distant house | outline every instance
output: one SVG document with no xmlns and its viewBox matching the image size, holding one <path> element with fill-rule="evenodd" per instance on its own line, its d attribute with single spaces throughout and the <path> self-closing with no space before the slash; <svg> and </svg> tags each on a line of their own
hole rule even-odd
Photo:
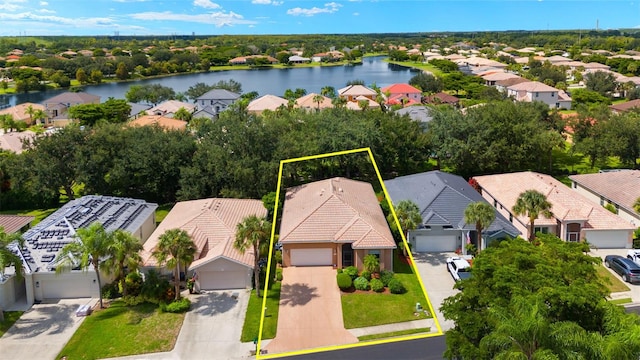
<svg viewBox="0 0 640 360">
<path fill-rule="evenodd" d="M 157 261 L 152 255 L 162 234 L 169 229 L 180 229 L 187 232 L 196 246 L 196 255 L 188 270 L 196 274 L 198 288 L 204 290 L 235 289 L 251 288 L 255 256 L 251 247 L 243 254 L 233 246 L 238 225 L 245 217 L 253 215 L 263 218 L 267 216 L 267 211 L 260 200 L 242 199 L 229 199 L 211 198 L 179 202 L 175 205 L 162 222 L 145 243 L 142 255 L 145 268 L 158 267 Z"/>
<path fill-rule="evenodd" d="M 75 237 L 77 230 L 86 227 L 95 222 L 101 223 L 108 232 L 119 229 L 129 232 L 143 242 L 149 237 L 155 228 L 155 211 L 158 205 L 135 199 L 89 195 L 69 202 L 22 235 L 26 245 L 22 248 L 14 247 L 15 252 L 23 261 L 24 277 L 19 281 L 14 275 L 0 282 L 0 301 L 12 303 L 21 298 L 26 298 L 28 304 L 49 299 L 93 297 L 97 297 L 99 291 L 95 273 L 92 268 L 87 271 L 77 270 L 57 275 L 55 270 L 60 250 L 67 244 L 77 241 Z M 18 227 L 26 223 L 27 218 L 15 225 Z"/>
<path fill-rule="evenodd" d="M 364 257 L 372 254 L 379 258 L 380 268 L 386 270 L 393 269 L 393 251 L 396 245 L 373 188 L 369 183 L 343 178 L 331 178 L 294 187 L 287 189 L 283 209 L 279 238 L 283 248 L 283 266 L 331 266 L 338 268 L 354 266 L 362 270 Z"/>
<path fill-rule="evenodd" d="M 289 63 L 298 64 L 311 62 L 311 59 L 309 58 L 296 55 L 295 55 L 288 57 L 288 61 Z"/>
<path fill-rule="evenodd" d="M 569 177 L 572 182 L 572 189 L 583 195 L 592 201 L 598 203 L 602 206 L 609 204 L 614 207 L 618 216 L 628 221 L 635 227 L 640 227 L 640 213 L 636 212 L 633 206 L 636 200 L 640 198 L 640 170 L 617 170 L 591 174 L 573 175 Z"/>
<path fill-rule="evenodd" d="M 355 101 L 348 101 L 345 106 L 347 109 L 359 111 L 364 110 L 361 106 L 361 102 L 366 104 L 368 110 L 369 109 L 380 109 L 381 107 L 379 103 L 363 95 L 360 95 L 353 100 Z"/>
<path fill-rule="evenodd" d="M 511 79 L 514 78 L 522 78 L 517 75 L 510 73 L 502 71 L 498 72 L 492 72 L 488 74 L 480 76 L 485 80 L 485 85 L 490 86 L 495 86 L 498 81 Z"/>
<path fill-rule="evenodd" d="M 286 107 L 288 104 L 288 100 L 277 96 L 268 94 L 258 98 L 250 102 L 247 107 L 247 112 L 254 114 L 259 115 L 266 110 L 275 111 L 282 106 Z"/>
<path fill-rule="evenodd" d="M 521 83 L 528 82 L 531 80 L 517 76 L 518 77 L 514 77 L 501 80 L 496 80 L 494 84 L 497 90 L 501 91 L 501 92 L 505 93 L 507 92 L 507 88 L 513 85 L 519 84 Z"/>
<path fill-rule="evenodd" d="M 398 83 L 380 89 L 381 93 L 388 97 L 387 102 L 388 105 L 403 104 L 420 104 L 422 97 L 422 91 L 408 84 Z"/>
<path fill-rule="evenodd" d="M 524 82 L 507 87 L 507 95 L 512 97 L 517 101 L 531 102 L 535 101 L 539 101 L 547 104 L 550 108 L 567 109 L 571 109 L 571 101 L 567 94 L 562 97 L 559 97 L 559 90 L 543 83 L 535 81 L 530 81 L 528 82 Z"/>
<path fill-rule="evenodd" d="M 31 125 L 35 124 L 35 119 L 32 119 L 28 112 L 29 106 L 34 110 L 40 110 L 44 111 L 45 109 L 44 105 L 27 102 L 14 106 L 4 109 L 0 110 L 0 115 L 11 115 L 14 121 L 24 121 L 27 125 Z"/>
<path fill-rule="evenodd" d="M 475 223 L 467 224 L 464 220 L 464 211 L 470 203 L 479 201 L 486 202 L 480 193 L 470 186 L 468 182 L 459 176 L 439 171 L 432 171 L 399 177 L 385 181 L 385 186 L 395 206 L 402 200 L 410 200 L 418 206 L 423 221 L 414 230 L 410 231 L 407 239 L 412 245 L 412 249 L 417 252 L 452 252 L 458 250 L 466 253 L 466 243 L 471 241 L 478 249 L 483 249 L 492 242 L 497 240 L 516 237 L 521 233 L 503 216 L 496 210 L 496 217 L 493 223 L 483 231 L 483 242 L 479 244 Z"/>
<path fill-rule="evenodd" d="M 128 105 L 130 106 L 131 110 L 129 115 L 129 119 L 134 119 L 142 115 L 145 115 L 147 110 L 148 110 L 152 107 L 151 106 L 146 104 L 133 103 L 129 102 Z"/>
<path fill-rule="evenodd" d="M 65 92 L 63 93 L 48 99 L 43 102 L 47 116 L 45 123 L 45 125 L 64 126 L 71 122 L 71 119 L 69 119 L 67 113 L 70 107 L 81 104 L 100 104 L 100 96 L 98 96 L 83 92 Z"/>
<path fill-rule="evenodd" d="M 270 64 L 274 64 L 278 63 L 278 60 L 270 56 L 258 55 L 252 55 L 248 56 L 243 56 L 234 58 L 228 61 L 232 65 L 245 65 L 254 63 L 257 59 L 261 59 L 261 61 L 265 61 Z"/>
<path fill-rule="evenodd" d="M 409 106 L 398 110 L 394 112 L 400 116 L 405 115 L 409 116 L 412 120 L 421 122 L 425 124 L 431 121 L 433 117 L 429 108 L 425 106 Z"/>
<path fill-rule="evenodd" d="M 628 101 L 621 103 L 620 103 L 608 106 L 613 112 L 617 113 L 621 113 L 628 112 L 634 110 L 640 110 L 640 99 L 636 99 Z"/>
<path fill-rule="evenodd" d="M 327 97 L 320 95 L 321 99 L 322 99 L 319 103 L 315 101 L 315 97 L 319 95 L 315 93 L 311 93 L 296 99 L 294 107 L 299 108 L 310 110 L 320 110 L 328 108 L 333 108 L 334 106 L 331 99 Z"/>
<path fill-rule="evenodd" d="M 170 118 L 173 118 L 175 113 L 182 108 L 183 108 L 190 113 L 194 112 L 196 108 L 196 105 L 189 103 L 176 100 L 167 100 L 145 111 L 149 115 L 157 115 Z"/>
<path fill-rule="evenodd" d="M 240 94 L 224 89 L 213 89 L 204 94 L 196 99 L 197 110 L 194 114 L 194 118 L 201 117 L 206 117 L 210 119 L 217 118 L 220 113 L 225 110 L 238 99 L 240 98 Z"/>
<path fill-rule="evenodd" d="M 423 98 L 422 102 L 426 104 L 441 105 L 445 104 L 450 105 L 457 106 L 459 102 L 458 98 L 452 95 L 442 92 L 427 96 Z"/>
<path fill-rule="evenodd" d="M 144 115 L 132 120 L 127 123 L 130 126 L 158 126 L 166 130 L 185 130 L 188 124 L 186 121 L 170 118 L 165 117 L 160 115 Z"/>
<path fill-rule="evenodd" d="M 515 215 L 512 209 L 520 194 L 528 190 L 535 190 L 545 195 L 547 199 L 552 205 L 551 211 L 553 215 L 550 219 L 540 216 L 535 221 L 534 232 L 554 234 L 565 241 L 574 242 L 587 240 L 590 245 L 599 248 L 631 248 L 633 232 L 636 228 L 628 221 L 622 219 L 603 207 L 575 191 L 549 175 L 532 172 L 513 173 L 478 176 L 473 178 L 480 184 L 483 197 L 492 204 L 521 231 L 524 237 L 528 238 L 530 233 L 528 217 L 523 215 Z"/>
<path fill-rule="evenodd" d="M 371 100 L 375 100 L 377 96 L 377 92 L 374 90 L 363 85 L 350 85 L 345 87 L 338 90 L 338 96 L 348 101 L 357 101 L 356 99 L 361 96 L 367 98 Z"/>
</svg>

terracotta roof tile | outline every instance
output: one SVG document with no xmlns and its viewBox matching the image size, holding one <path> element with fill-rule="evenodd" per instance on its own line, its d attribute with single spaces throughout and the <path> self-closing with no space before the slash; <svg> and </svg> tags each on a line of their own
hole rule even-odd
<svg viewBox="0 0 640 360">
<path fill-rule="evenodd" d="M 569 178 L 584 187 L 614 202 L 629 212 L 634 213 L 633 205 L 636 199 L 640 198 L 640 170 L 622 170 L 607 172 L 590 174 L 576 175 L 570 176 Z"/>
</svg>

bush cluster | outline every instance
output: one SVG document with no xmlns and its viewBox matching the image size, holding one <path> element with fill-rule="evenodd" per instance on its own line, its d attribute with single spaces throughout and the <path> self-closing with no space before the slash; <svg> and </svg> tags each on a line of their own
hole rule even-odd
<svg viewBox="0 0 640 360">
<path fill-rule="evenodd" d="M 372 275 L 368 270 L 367 272 L 366 270 L 361 272 L 360 277 L 363 277 L 367 279 L 367 281 L 370 281 L 371 279 L 371 275 Z"/>
<path fill-rule="evenodd" d="M 181 298 L 178 300 L 176 300 L 168 304 L 162 302 L 159 307 L 161 312 L 180 313 L 188 311 L 192 302 L 187 298 Z"/>
<path fill-rule="evenodd" d="M 353 282 L 354 286 L 357 290 L 369 290 L 369 282 L 365 277 L 359 276 L 361 277 L 357 277 Z"/>
<path fill-rule="evenodd" d="M 354 266 L 351 266 L 344 268 L 343 272 L 350 276 L 353 281 L 357 276 L 358 278 L 358 269 Z"/>
<path fill-rule="evenodd" d="M 380 279 L 385 287 L 388 287 L 389 283 L 390 280 L 394 278 L 394 274 L 393 271 L 391 271 L 383 270 L 380 274 Z"/>
<path fill-rule="evenodd" d="M 383 292 L 384 290 L 384 286 L 383 282 L 379 279 L 375 279 L 375 278 L 371 280 L 369 285 L 374 292 Z"/>
<path fill-rule="evenodd" d="M 389 281 L 388 287 L 391 293 L 394 294 L 402 294 L 406 292 L 406 290 L 404 286 L 400 280 L 394 278 Z"/>
<path fill-rule="evenodd" d="M 352 287 L 352 279 L 348 274 L 344 273 L 340 273 L 338 274 L 337 275 L 337 279 L 338 287 L 342 290 L 346 290 Z"/>
</svg>

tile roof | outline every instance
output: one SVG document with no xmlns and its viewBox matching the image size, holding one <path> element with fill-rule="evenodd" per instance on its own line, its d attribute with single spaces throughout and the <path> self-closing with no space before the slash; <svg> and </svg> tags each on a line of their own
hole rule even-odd
<svg viewBox="0 0 640 360">
<path fill-rule="evenodd" d="M 622 112 L 628 111 L 635 108 L 640 108 L 640 99 L 636 99 L 628 101 L 625 102 L 612 105 L 609 106 L 609 108 L 615 111 Z"/>
<path fill-rule="evenodd" d="M 507 89 L 515 91 L 539 92 L 557 92 L 558 89 L 537 81 L 530 81 L 526 82 L 523 82 L 516 84 L 508 86 Z"/>
<path fill-rule="evenodd" d="M 44 110 L 46 108 L 42 105 L 28 102 L 14 106 L 4 109 L 0 110 L 0 115 L 11 115 L 15 121 L 16 120 L 29 121 L 30 117 L 27 112 L 27 108 L 28 109 L 30 105 L 34 110 Z"/>
<path fill-rule="evenodd" d="M 396 83 L 398 84 L 393 84 L 386 87 L 380 89 L 382 94 L 387 93 L 388 93 L 392 95 L 395 94 L 422 94 L 422 91 L 408 84 L 400 83 Z"/>
<path fill-rule="evenodd" d="M 198 97 L 196 100 L 235 100 L 239 98 L 240 94 L 224 89 L 213 89 Z"/>
<path fill-rule="evenodd" d="M 288 106 L 288 100 L 274 95 L 267 94 L 254 100 L 249 103 L 247 107 L 247 111 L 252 112 L 260 112 L 265 110 L 269 110 L 273 111 L 277 110 L 281 106 Z"/>
<path fill-rule="evenodd" d="M 308 108 L 317 109 L 318 107 L 321 109 L 329 108 L 333 108 L 334 106 L 331 99 L 327 97 L 323 96 L 321 97 L 323 98 L 319 105 L 314 101 L 314 97 L 319 94 L 315 93 L 311 93 L 296 99 L 296 103 L 295 107 L 302 108 Z"/>
<path fill-rule="evenodd" d="M 400 177 L 385 181 L 385 186 L 395 205 L 402 200 L 411 200 L 419 207 L 423 221 L 423 226 L 444 225 L 449 225 L 456 229 L 465 230 L 475 230 L 475 224 L 466 224 L 464 220 L 464 211 L 470 203 L 480 201 L 487 201 L 460 176 L 438 171 L 432 171 Z M 496 210 L 496 219 L 486 230 L 489 234 L 503 231 L 515 237 L 521 233 L 509 221 Z"/>
<path fill-rule="evenodd" d="M 442 92 L 425 97 L 423 101 L 427 103 L 436 104 L 455 104 L 459 102 L 458 98 L 452 95 Z"/>
<path fill-rule="evenodd" d="M 179 202 L 175 205 L 145 243 L 142 255 L 145 266 L 156 266 L 157 262 L 152 253 L 156 247 L 160 237 L 166 230 L 179 228 L 184 230 L 189 234 L 196 245 L 197 249 L 195 260 L 191 265 L 189 269 L 195 269 L 216 259 L 222 257 L 252 268 L 254 263 L 254 255 L 252 249 L 248 249 L 243 255 L 233 247 L 237 225 L 247 216 L 254 215 L 261 217 L 267 216 L 267 211 L 260 200 L 211 198 Z"/>
<path fill-rule="evenodd" d="M 350 85 L 345 87 L 338 90 L 339 96 L 361 96 L 359 95 L 368 96 L 376 96 L 377 92 L 374 90 L 362 85 Z"/>
<path fill-rule="evenodd" d="M 521 77 L 515 74 L 504 72 L 495 72 L 481 76 L 484 80 L 489 81 L 497 81 L 510 79 L 515 78 L 521 78 Z"/>
<path fill-rule="evenodd" d="M 359 102 L 362 101 L 367 101 L 369 109 L 378 108 L 380 108 L 380 104 L 375 101 L 365 97 L 361 95 L 356 98 L 355 101 L 348 101 L 345 106 L 347 109 L 359 111 L 363 109 L 360 106 Z"/>
<path fill-rule="evenodd" d="M 5 233 L 10 234 L 15 233 L 29 224 L 36 218 L 32 216 L 8 215 L 0 215 L 0 226 L 4 229 Z"/>
<path fill-rule="evenodd" d="M 32 139 L 36 137 L 36 133 L 29 131 L 25 131 L 21 132 L 13 132 L 5 133 L 0 135 L 0 149 L 11 151 L 20 154 L 23 150 L 23 140 Z"/>
<path fill-rule="evenodd" d="M 618 171 L 614 171 L 590 174 L 576 175 L 569 176 L 569 178 L 584 187 L 614 202 L 631 213 L 635 213 L 633 206 L 636 199 L 640 198 L 640 170 L 622 170 Z"/>
<path fill-rule="evenodd" d="M 521 83 L 527 82 L 531 81 L 530 80 L 520 77 L 514 77 L 516 78 L 511 78 L 502 80 L 498 80 L 496 81 L 496 85 L 507 87 Z"/>
<path fill-rule="evenodd" d="M 63 104 L 77 104 L 99 102 L 100 100 L 100 96 L 94 95 L 88 93 L 82 92 L 65 92 L 63 93 L 43 101 L 44 104 L 60 103 Z"/>
<path fill-rule="evenodd" d="M 128 123 L 129 126 L 154 126 L 156 125 L 162 128 L 170 130 L 181 130 L 186 129 L 187 123 L 186 121 L 170 118 L 159 115 L 145 115 L 133 120 Z"/>
<path fill-rule="evenodd" d="M 401 115 L 408 115 L 413 121 L 428 122 L 434 118 L 431 114 L 431 110 L 425 106 L 409 106 L 395 111 L 396 114 Z"/>
<path fill-rule="evenodd" d="M 371 184 L 340 177 L 305 184 L 287 189 L 283 210 L 280 232 L 280 242 L 285 243 L 305 243 L 328 242 L 351 243 L 354 249 L 396 248 L 395 242 Z"/>
<path fill-rule="evenodd" d="M 25 248 L 20 251 L 27 272 L 38 272 L 53 271 L 56 257 L 63 246 L 76 240 L 75 235 L 78 229 L 87 227 L 95 222 L 101 223 L 108 232 L 121 229 L 135 234 L 149 217 L 154 216 L 157 204 L 147 202 L 143 200 L 105 196 L 88 195 L 69 202 L 22 235 L 25 241 Z"/>
<path fill-rule="evenodd" d="M 510 211 L 519 195 L 524 191 L 532 189 L 543 193 L 551 204 L 554 218 L 548 219 L 541 217 L 535 223 L 547 225 L 556 225 L 556 219 L 561 221 L 582 220 L 586 221 L 585 228 L 598 230 L 621 229 L 632 229 L 631 224 L 618 217 L 599 205 L 572 190 L 551 176 L 532 172 L 519 172 L 503 174 L 479 176 L 475 177 L 481 187 L 495 198 Z M 523 224 L 528 224 L 528 219 L 524 216 L 518 216 L 519 221 Z"/>
<path fill-rule="evenodd" d="M 194 111 L 196 106 L 193 104 L 176 100 L 168 100 L 161 103 L 147 110 L 146 113 L 150 115 L 157 115 L 172 114 L 176 112 L 181 108 L 183 108 L 191 113 Z"/>
</svg>

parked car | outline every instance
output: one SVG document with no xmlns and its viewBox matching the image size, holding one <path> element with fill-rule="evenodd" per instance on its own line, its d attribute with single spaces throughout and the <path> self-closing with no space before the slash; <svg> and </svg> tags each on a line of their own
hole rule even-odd
<svg viewBox="0 0 640 360">
<path fill-rule="evenodd" d="M 470 273 L 471 268 L 469 262 L 465 259 L 461 257 L 451 257 L 446 259 L 447 269 L 450 273 L 455 281 L 458 281 L 469 278 L 471 275 L 471 271 Z"/>
<path fill-rule="evenodd" d="M 621 276 L 623 281 L 631 283 L 635 283 L 640 282 L 640 266 L 631 260 L 618 255 L 606 255 L 604 261 L 605 265 L 613 270 Z"/>
<path fill-rule="evenodd" d="M 640 250 L 636 249 L 632 249 L 634 250 L 628 250 L 627 257 L 629 259 L 633 261 L 637 264 L 640 265 Z"/>
</svg>

